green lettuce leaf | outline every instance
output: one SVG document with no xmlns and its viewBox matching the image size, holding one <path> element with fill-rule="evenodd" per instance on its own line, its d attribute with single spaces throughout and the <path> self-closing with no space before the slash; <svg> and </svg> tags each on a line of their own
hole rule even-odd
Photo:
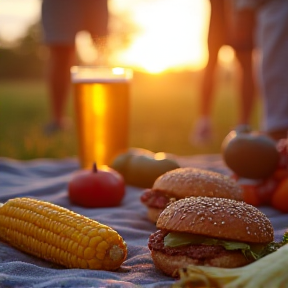
<svg viewBox="0 0 288 288">
<path fill-rule="evenodd" d="M 198 235 L 194 235 L 189 233 L 182 233 L 172 232 L 168 234 L 167 234 L 164 239 L 164 245 L 170 247 L 176 247 L 186 245 L 204 244 L 205 245 L 221 245 L 227 250 L 246 249 L 250 249 L 249 245 L 245 243 L 230 241 L 226 241 L 213 238 L 206 237 Z"/>
<path fill-rule="evenodd" d="M 191 234 L 189 233 L 183 233 L 171 232 L 164 237 L 164 246 L 171 247 L 176 247 L 185 245 L 198 244 L 202 244 L 205 239 L 205 237 Z"/>
<path fill-rule="evenodd" d="M 223 246 L 226 250 L 236 250 L 240 249 L 241 250 L 250 250 L 250 245 L 247 244 L 242 242 L 238 242 L 222 240 L 212 238 L 208 238 L 201 244 L 208 245 L 219 245 Z"/>
<path fill-rule="evenodd" d="M 194 245 L 198 244 L 207 245 L 219 245 L 223 246 L 227 250 L 241 250 L 246 258 L 252 258 L 256 260 L 276 251 L 284 245 L 288 244 L 288 230 L 284 234 L 281 242 L 271 242 L 266 245 L 262 244 L 249 244 L 241 242 L 230 241 L 207 237 L 198 235 L 194 235 L 189 233 L 182 233 L 172 232 L 167 234 L 164 238 L 164 246 L 171 247 L 177 247 L 187 245 Z"/>
<path fill-rule="evenodd" d="M 177 247 L 187 245 L 194 245 L 198 244 L 207 245 L 219 245 L 223 246 L 227 250 L 241 250 L 244 255 L 248 258 L 251 257 L 254 259 L 260 258 L 259 251 L 261 251 L 263 247 L 257 247 L 256 251 L 252 251 L 251 247 L 249 244 L 241 242 L 229 241 L 206 237 L 198 235 L 194 235 L 189 233 L 182 233 L 172 232 L 167 234 L 164 238 L 164 246 L 171 247 Z"/>
</svg>

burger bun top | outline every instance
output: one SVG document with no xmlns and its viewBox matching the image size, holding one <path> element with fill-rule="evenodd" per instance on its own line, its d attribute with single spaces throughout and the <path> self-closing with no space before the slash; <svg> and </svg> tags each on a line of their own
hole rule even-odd
<svg viewBox="0 0 288 288">
<path fill-rule="evenodd" d="M 172 232 L 182 232 L 191 233 L 208 237 L 218 238 L 232 241 L 265 244 L 274 240 L 274 233 L 272 225 L 270 221 L 265 214 L 255 207 L 244 202 L 222 198 L 200 197 L 189 197 L 174 202 L 165 208 L 158 218 L 156 225 L 158 229 L 166 230 Z"/>
<path fill-rule="evenodd" d="M 237 200 L 243 200 L 243 193 L 242 189 L 239 184 L 235 181 L 224 175 L 219 173 L 197 168 L 185 167 L 187 168 L 178 168 L 167 172 L 158 177 L 155 181 L 153 185 L 152 190 L 156 190 L 162 192 L 167 195 L 174 198 L 179 199 L 192 196 L 198 196 L 215 197 L 232 199 Z"/>
</svg>

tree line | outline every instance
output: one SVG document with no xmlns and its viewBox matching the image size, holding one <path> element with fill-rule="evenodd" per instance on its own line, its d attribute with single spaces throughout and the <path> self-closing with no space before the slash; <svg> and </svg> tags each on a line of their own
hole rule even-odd
<svg viewBox="0 0 288 288">
<path fill-rule="evenodd" d="M 17 40 L 11 45 L 5 45 L 5 40 L 0 39 L 0 58 L 0 79 L 40 79 L 44 77 L 46 63 L 48 56 L 47 48 L 42 43 L 42 34 L 40 21 L 37 22 L 28 27 L 27 31 L 23 37 Z M 109 41 L 112 47 L 119 49 L 125 49 L 131 42 L 134 34 L 138 32 L 139 30 L 131 20 L 129 16 L 124 14 L 122 15 L 111 15 L 111 27 L 109 37 Z"/>
<path fill-rule="evenodd" d="M 43 77 L 44 73 L 45 59 L 48 57 L 45 57 L 47 50 L 41 45 L 41 30 L 40 23 L 37 22 L 29 27 L 26 34 L 21 38 L 16 40 L 13 44 L 8 46 L 4 45 L 1 45 L 0 50 L 0 79 L 34 78 L 38 79 Z M 3 40 L 0 42 L 5 43 Z"/>
</svg>

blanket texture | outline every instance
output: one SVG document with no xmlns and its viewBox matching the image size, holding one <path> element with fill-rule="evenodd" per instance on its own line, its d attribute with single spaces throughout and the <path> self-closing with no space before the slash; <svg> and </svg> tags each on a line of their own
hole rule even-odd
<svg viewBox="0 0 288 288">
<path fill-rule="evenodd" d="M 7 243 L 0 242 L 0 287 L 27 288 L 58 288 L 123 287 L 149 287 L 154 288 L 169 287 L 175 280 L 164 275 L 154 267 L 147 244 L 150 234 L 156 231 L 156 226 L 148 221 L 146 208 L 139 202 L 142 190 L 131 186 L 127 186 L 125 196 L 120 206 L 112 208 L 94 208 L 89 209 L 72 205 L 69 200 L 67 190 L 67 185 L 73 174 L 79 167 L 76 159 L 53 160 L 45 159 L 40 159 L 28 161 L 18 161 L 0 157 L 0 202 L 5 202 L 10 198 L 28 196 L 54 203 L 96 220 L 113 228 L 123 237 L 128 246 L 128 257 L 119 270 L 115 272 L 60 268 L 48 262 L 26 254 L 11 247 Z M 223 164 L 219 155 L 199 155 L 187 157 L 177 157 L 177 160 L 182 167 L 186 166 L 197 167 L 219 172 L 225 174 L 231 173 Z M 275 230 L 275 237 L 278 241 L 288 227 L 288 215 L 280 213 L 270 207 L 259 208 L 269 217 Z"/>
</svg>

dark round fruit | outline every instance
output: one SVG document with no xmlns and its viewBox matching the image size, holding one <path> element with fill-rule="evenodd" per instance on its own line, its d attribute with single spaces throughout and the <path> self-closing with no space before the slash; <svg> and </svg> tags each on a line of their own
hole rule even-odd
<svg viewBox="0 0 288 288">
<path fill-rule="evenodd" d="M 278 165 L 280 156 L 276 146 L 276 142 L 266 135 L 255 133 L 238 133 L 235 131 L 231 131 L 225 138 L 222 144 L 222 153 L 224 161 L 229 168 L 240 177 L 255 179 L 263 179 L 269 177 L 276 169 Z"/>
</svg>

